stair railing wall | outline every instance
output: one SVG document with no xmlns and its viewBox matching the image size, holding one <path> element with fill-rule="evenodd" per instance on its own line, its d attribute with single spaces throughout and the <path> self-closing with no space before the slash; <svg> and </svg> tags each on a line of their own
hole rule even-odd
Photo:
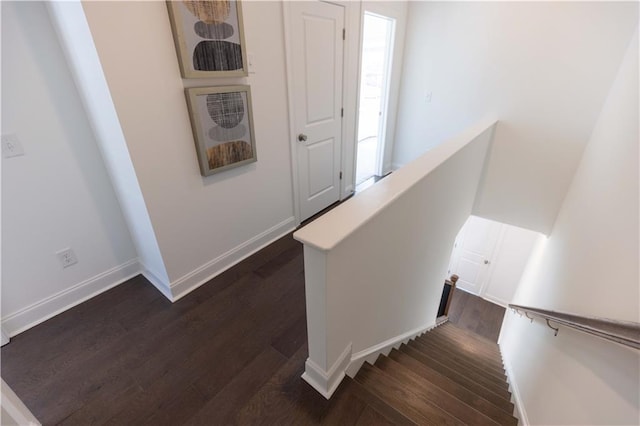
<svg viewBox="0 0 640 426">
<path fill-rule="evenodd" d="M 303 378 L 328 399 L 346 374 L 353 376 L 362 364 L 434 326 L 453 244 L 457 233 L 471 212 L 479 185 L 485 172 L 485 163 L 496 125 L 496 121 L 486 121 L 443 143 L 381 181 L 296 232 L 293 236 L 304 244 L 305 280 L 309 353 Z"/>
</svg>

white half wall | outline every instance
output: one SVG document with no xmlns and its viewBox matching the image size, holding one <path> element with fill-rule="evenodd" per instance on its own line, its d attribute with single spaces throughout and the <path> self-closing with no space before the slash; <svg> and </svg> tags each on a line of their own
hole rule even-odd
<svg viewBox="0 0 640 426">
<path fill-rule="evenodd" d="M 55 314 L 113 286 L 139 272 L 136 252 L 77 90 L 43 2 L 2 2 L 2 134 L 13 134 L 21 141 L 25 156 L 2 159 L 2 328 L 11 336 L 44 320 Z M 72 248 L 79 263 L 63 269 L 55 253 L 66 248 Z"/>
<path fill-rule="evenodd" d="M 553 224 L 629 40 L 638 21 L 638 4 L 634 2 L 410 2 L 394 157 L 394 163 L 405 164 L 488 114 L 499 119 L 487 171 L 473 214 L 548 234 Z"/>
<path fill-rule="evenodd" d="M 639 135 L 638 34 L 637 29 L 604 105 L 550 236 L 528 268 L 515 297 L 517 304 L 590 316 L 640 322 L 639 253 Z M 563 327 L 556 338 L 544 322 L 528 320 L 509 313 L 504 323 L 500 344 L 512 381 L 516 383 L 528 424 L 637 424 L 640 417 L 640 355 L 638 351 Z"/>
<path fill-rule="evenodd" d="M 437 311 L 441 296 L 452 246 L 457 232 L 470 214 L 496 122 L 482 122 L 443 144 L 294 233 L 294 237 L 305 244 L 305 280 L 309 353 L 304 378 L 326 397 L 330 396 L 351 363 L 362 362 L 365 356 L 375 356 L 376 349 L 382 351 L 435 325 Z"/>
<path fill-rule="evenodd" d="M 282 7 L 280 2 L 242 2 L 248 54 L 252 54 L 254 72 L 246 78 L 181 79 L 165 1 L 148 2 L 84 2 L 83 7 L 117 114 L 166 270 L 174 300 L 294 227 L 288 124 Z M 257 155 L 257 162 L 208 177 L 200 175 L 184 92 L 184 87 L 223 85 L 251 84 Z"/>
</svg>

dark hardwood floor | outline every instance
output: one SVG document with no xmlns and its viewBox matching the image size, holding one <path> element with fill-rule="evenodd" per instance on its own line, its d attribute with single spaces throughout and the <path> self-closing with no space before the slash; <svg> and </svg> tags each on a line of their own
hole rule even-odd
<svg viewBox="0 0 640 426">
<path fill-rule="evenodd" d="M 493 342 L 497 342 L 505 313 L 505 308 L 485 300 L 479 297 L 456 288 L 453 294 L 448 313 L 449 321 L 461 328 L 468 330 L 481 336 Z"/>
<path fill-rule="evenodd" d="M 17 336 L 1 350 L 3 378 L 44 425 L 63 424 L 165 425 L 288 424 L 397 424 L 398 414 L 357 383 L 347 378 L 330 401 L 326 400 L 301 379 L 307 352 L 302 246 L 288 235 L 220 275 L 174 304 L 168 301 L 141 276 L 135 278 L 45 322 Z"/>
<path fill-rule="evenodd" d="M 346 378 L 329 402 L 300 378 L 307 356 L 304 281 L 302 246 L 288 235 L 225 272 L 174 304 L 165 299 L 144 277 L 138 276 L 15 337 L 1 351 L 2 377 L 44 425 L 64 424 L 71 425 L 103 424 L 124 425 L 255 425 L 304 425 L 309 424 L 356 425 L 415 424 L 381 399 L 385 394 L 367 388 L 357 381 Z M 457 292 L 449 315 L 464 326 L 470 303 L 463 292 Z M 441 377 L 439 382 L 454 386 Z M 493 377 L 478 377 L 490 382 Z"/>
</svg>

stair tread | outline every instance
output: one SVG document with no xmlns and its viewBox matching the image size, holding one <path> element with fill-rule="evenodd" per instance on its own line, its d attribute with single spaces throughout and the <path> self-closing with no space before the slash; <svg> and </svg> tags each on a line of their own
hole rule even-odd
<svg viewBox="0 0 640 426">
<path fill-rule="evenodd" d="M 435 370 L 423 364 L 406 353 L 393 349 L 389 355 L 389 357 L 405 366 L 409 369 L 440 388 L 489 416 L 500 423 L 507 423 L 508 419 L 512 417 L 514 407 L 512 403 L 489 393 L 471 389 L 457 382 Z"/>
<path fill-rule="evenodd" d="M 401 345 L 400 350 L 413 357 L 422 363 L 448 377 L 464 386 L 475 389 L 479 392 L 483 390 L 500 398 L 509 401 L 511 397 L 510 392 L 485 386 L 442 363 L 435 360 L 429 357 L 413 347 L 406 345 Z"/>
<path fill-rule="evenodd" d="M 418 342 L 411 341 L 407 344 L 420 352 L 425 356 L 442 365 L 461 373 L 480 384 L 498 393 L 501 392 L 508 392 L 508 383 L 493 379 L 484 374 L 479 372 L 474 369 L 468 368 L 460 364 L 449 359 L 437 350 L 425 346 Z"/>
<path fill-rule="evenodd" d="M 353 388 L 355 393 L 373 409 L 377 413 L 386 419 L 392 424 L 404 426 L 416 426 L 417 424 L 381 399 L 380 397 L 373 393 L 359 382 L 353 379 L 347 378 L 344 379 L 349 381 Z M 362 419 L 362 421 L 366 420 L 366 414 L 363 412 L 358 420 L 358 425 Z"/>
<path fill-rule="evenodd" d="M 417 340 L 423 341 L 426 343 L 433 343 L 454 354 L 465 359 L 470 359 L 474 362 L 478 360 L 482 361 L 482 363 L 496 372 L 506 377 L 502 362 L 497 356 L 490 356 L 482 352 L 478 352 L 474 346 L 464 341 L 460 341 L 444 338 L 441 336 L 434 333 L 427 333 L 418 337 Z"/>
<path fill-rule="evenodd" d="M 437 406 L 425 400 L 415 393 L 410 387 L 394 378 L 376 367 L 365 362 L 356 376 L 355 380 L 375 394 L 388 404 L 393 407 L 411 420 L 419 424 L 448 425 L 463 425 L 464 423 L 458 419 L 452 416 Z"/>
<path fill-rule="evenodd" d="M 464 368 L 475 372 L 488 379 L 501 385 L 506 386 L 507 377 L 506 376 L 495 371 L 484 363 L 481 357 L 473 359 L 467 358 L 462 356 L 448 345 L 444 344 L 440 344 L 422 339 L 414 339 L 415 345 L 419 345 L 423 348 L 437 354 L 439 358 L 444 359 L 448 362 L 458 365 Z"/>
<path fill-rule="evenodd" d="M 446 323 L 433 330 L 435 332 L 448 334 L 466 338 L 472 340 L 482 347 L 488 351 L 498 354 L 500 354 L 499 345 L 495 342 L 493 342 L 477 334 L 465 329 L 458 327 L 451 323 Z"/>
<path fill-rule="evenodd" d="M 453 416 L 468 424 L 499 424 L 498 422 L 452 395 L 425 379 L 410 370 L 405 366 L 385 356 L 380 356 L 374 365 L 392 376 L 415 389 L 419 395 L 428 400 Z"/>
<path fill-rule="evenodd" d="M 475 352 L 478 352 L 501 361 L 501 355 L 499 347 L 497 344 L 488 344 L 477 337 L 472 337 L 468 334 L 455 332 L 451 329 L 446 329 L 442 328 L 430 334 L 444 339 L 456 341 L 462 341 L 467 343 L 472 347 Z"/>
</svg>

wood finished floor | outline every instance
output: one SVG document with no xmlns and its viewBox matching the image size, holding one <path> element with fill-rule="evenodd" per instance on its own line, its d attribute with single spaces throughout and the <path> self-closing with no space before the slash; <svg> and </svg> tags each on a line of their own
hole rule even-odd
<svg viewBox="0 0 640 426">
<path fill-rule="evenodd" d="M 3 378 L 44 425 L 64 424 L 69 425 L 105 424 L 118 425 L 305 425 L 309 424 L 358 425 L 414 424 L 357 381 L 346 378 L 328 402 L 300 378 L 307 357 L 304 282 L 302 246 L 288 235 L 225 272 L 174 304 L 168 301 L 141 275 L 17 336 L 1 350 Z M 452 319 L 467 325 L 475 318 L 484 318 L 462 292 L 456 292 L 450 312 Z M 473 312 L 468 319 L 466 310 Z"/>
<path fill-rule="evenodd" d="M 448 314 L 449 321 L 461 328 L 468 330 L 481 336 L 493 342 L 497 342 L 505 313 L 505 308 L 485 300 L 479 297 L 456 288 L 453 294 Z"/>
<path fill-rule="evenodd" d="M 163 425 L 290 424 L 392 424 L 396 414 L 354 381 L 346 379 L 331 401 L 327 401 L 300 378 L 307 355 L 302 246 L 289 235 L 232 268 L 172 305 L 141 276 L 137 277 L 13 338 L 10 344 L 2 348 L 2 377 L 44 425 L 63 424 Z"/>
</svg>

